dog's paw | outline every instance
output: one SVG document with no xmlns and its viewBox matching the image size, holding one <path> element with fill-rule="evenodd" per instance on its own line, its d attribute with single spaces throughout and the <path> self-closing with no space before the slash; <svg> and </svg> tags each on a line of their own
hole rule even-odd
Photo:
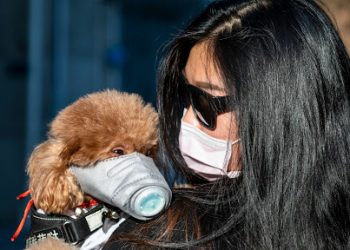
<svg viewBox="0 0 350 250">
<path fill-rule="evenodd" d="M 77 248 L 64 242 L 64 241 L 52 238 L 49 238 L 42 240 L 26 249 L 24 250 L 77 250 L 80 248 Z"/>
<path fill-rule="evenodd" d="M 40 188 L 36 187 L 32 193 L 33 200 L 36 207 L 41 209 L 47 213 L 55 213 L 55 214 L 64 212 L 66 210 L 71 209 L 81 204 L 84 199 L 84 195 L 81 189 L 74 176 L 66 169 L 63 173 L 53 172 L 55 171 L 50 172 L 45 178 L 46 181 L 38 185 L 42 185 Z"/>
</svg>

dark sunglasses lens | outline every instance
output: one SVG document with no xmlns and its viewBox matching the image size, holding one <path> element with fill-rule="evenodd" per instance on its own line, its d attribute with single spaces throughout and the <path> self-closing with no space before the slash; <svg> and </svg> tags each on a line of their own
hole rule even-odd
<svg viewBox="0 0 350 250">
<path fill-rule="evenodd" d="M 191 100 L 192 106 L 197 118 L 201 123 L 203 125 L 208 128 L 213 129 L 215 128 L 216 122 L 216 113 L 211 106 L 209 102 L 208 97 L 199 93 L 192 91 L 191 92 Z"/>
</svg>

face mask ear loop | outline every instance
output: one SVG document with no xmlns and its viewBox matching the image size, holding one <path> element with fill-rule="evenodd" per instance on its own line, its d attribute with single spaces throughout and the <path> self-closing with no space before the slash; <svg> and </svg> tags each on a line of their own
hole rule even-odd
<svg viewBox="0 0 350 250">
<path fill-rule="evenodd" d="M 186 108 L 184 108 L 181 120 L 182 120 L 186 113 L 187 113 L 188 109 Z"/>
<path fill-rule="evenodd" d="M 232 150 L 231 146 L 238 143 L 242 140 L 240 139 L 241 138 L 237 139 L 232 142 L 231 141 L 231 145 L 230 150 Z M 224 173 L 227 177 L 228 175 L 229 170 L 228 172 L 228 170 L 220 169 L 222 173 Z M 231 154 L 230 158 L 233 156 Z M 230 159 L 228 159 L 226 160 L 230 161 Z"/>
<path fill-rule="evenodd" d="M 231 142 L 231 145 L 233 145 L 241 141 L 240 137 L 239 139 L 235 140 L 236 141 Z"/>
</svg>

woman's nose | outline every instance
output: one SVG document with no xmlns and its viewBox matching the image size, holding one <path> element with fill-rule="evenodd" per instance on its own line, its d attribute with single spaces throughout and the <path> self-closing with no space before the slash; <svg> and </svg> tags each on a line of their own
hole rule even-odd
<svg viewBox="0 0 350 250">
<path fill-rule="evenodd" d="M 183 117 L 183 121 L 192 125 L 200 129 L 201 129 L 201 125 L 198 121 L 193 110 L 192 106 L 189 106 L 189 108 L 185 110 L 185 113 Z"/>
</svg>

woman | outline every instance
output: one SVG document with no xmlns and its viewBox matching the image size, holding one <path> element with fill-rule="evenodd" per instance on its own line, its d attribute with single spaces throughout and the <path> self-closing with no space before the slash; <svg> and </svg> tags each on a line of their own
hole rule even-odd
<svg viewBox="0 0 350 250">
<path fill-rule="evenodd" d="M 170 44 L 160 65 L 158 90 L 161 137 L 160 142 L 160 164 L 166 168 L 173 165 L 178 176 L 186 178 L 188 185 L 182 188 L 174 188 L 174 201 L 166 213 L 154 221 L 144 224 L 125 223 L 114 233 L 106 247 L 112 249 L 123 246 L 141 248 L 263 249 L 350 249 L 350 199 L 349 195 L 350 151 L 350 110 L 349 101 L 350 63 L 342 42 L 327 16 L 313 0 L 233 0 L 213 2 Z"/>
</svg>

